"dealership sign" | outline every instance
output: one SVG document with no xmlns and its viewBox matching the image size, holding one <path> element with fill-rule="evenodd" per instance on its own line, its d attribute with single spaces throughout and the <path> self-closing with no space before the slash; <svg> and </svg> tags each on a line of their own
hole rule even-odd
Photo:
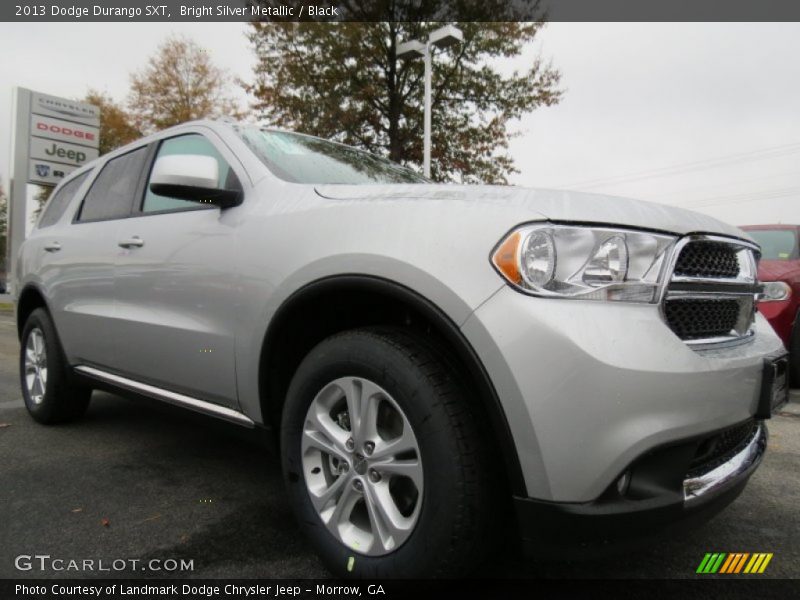
<svg viewBox="0 0 800 600">
<path fill-rule="evenodd" d="M 78 167 L 98 157 L 98 150 L 93 148 L 65 142 L 36 137 L 32 137 L 30 147 L 30 158 L 35 160 L 56 161 L 71 166 Z"/>
<path fill-rule="evenodd" d="M 57 185 L 71 172 L 98 157 L 100 116 L 100 110 L 96 106 L 17 87 L 14 97 L 13 146 L 6 254 L 6 265 L 10 271 L 9 278 L 13 288 L 15 263 L 15 258 L 31 221 L 27 211 L 28 183 L 51 187 Z"/>
<path fill-rule="evenodd" d="M 27 96 L 29 100 L 29 124 L 27 136 L 20 136 L 17 143 L 27 146 L 23 149 L 18 148 L 17 157 L 24 153 L 27 160 L 27 182 L 43 185 L 57 185 L 66 175 L 88 162 L 98 157 L 99 139 L 99 109 L 93 105 L 31 91 Z M 25 110 L 25 106 L 18 106 L 18 111 Z"/>
</svg>

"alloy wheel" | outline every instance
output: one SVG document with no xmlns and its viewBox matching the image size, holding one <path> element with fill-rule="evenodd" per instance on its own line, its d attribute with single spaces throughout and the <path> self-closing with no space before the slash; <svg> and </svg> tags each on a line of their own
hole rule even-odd
<svg viewBox="0 0 800 600">
<path fill-rule="evenodd" d="M 25 351 L 25 380 L 29 396 L 31 400 L 35 405 L 39 405 L 43 400 L 45 394 L 47 381 L 47 354 L 45 344 L 45 339 L 42 330 L 37 327 L 31 330 L 27 339 Z"/>
<path fill-rule="evenodd" d="M 329 531 L 348 548 L 366 555 L 381 556 L 394 551 L 406 541 L 413 531 L 419 516 L 423 495 L 423 469 L 418 443 L 408 419 L 396 401 L 377 384 L 361 377 L 343 377 L 329 383 L 316 395 L 307 412 L 301 443 L 302 463 L 308 493 L 316 512 Z"/>
</svg>

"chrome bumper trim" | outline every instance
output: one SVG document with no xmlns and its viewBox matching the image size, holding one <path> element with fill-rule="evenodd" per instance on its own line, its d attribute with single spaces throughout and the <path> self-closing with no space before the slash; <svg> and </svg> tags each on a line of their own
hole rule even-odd
<svg viewBox="0 0 800 600">
<path fill-rule="evenodd" d="M 767 442 L 767 431 L 764 423 L 758 423 L 756 432 L 745 447 L 724 463 L 704 474 L 699 476 L 685 479 L 683 483 L 685 505 L 690 505 L 722 492 L 736 484 L 745 476 L 752 472 L 758 465 L 763 457 Z"/>
</svg>

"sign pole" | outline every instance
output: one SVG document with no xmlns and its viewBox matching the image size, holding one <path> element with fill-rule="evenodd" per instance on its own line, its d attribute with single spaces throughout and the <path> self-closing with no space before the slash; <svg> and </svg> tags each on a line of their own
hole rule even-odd
<svg viewBox="0 0 800 600">
<path fill-rule="evenodd" d="M 15 116 L 12 158 L 13 162 L 11 177 L 8 210 L 8 224 L 6 246 L 6 267 L 8 287 L 11 293 L 17 293 L 13 287 L 15 283 L 16 257 L 19 249 L 26 236 L 27 201 L 28 157 L 28 141 L 30 137 L 30 121 L 31 91 L 23 88 L 17 88 L 15 102 Z"/>
</svg>

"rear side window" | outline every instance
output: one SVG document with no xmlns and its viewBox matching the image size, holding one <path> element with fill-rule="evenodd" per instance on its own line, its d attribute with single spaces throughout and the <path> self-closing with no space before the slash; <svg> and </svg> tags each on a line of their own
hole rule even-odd
<svg viewBox="0 0 800 600">
<path fill-rule="evenodd" d="M 105 220 L 125 217 L 130 215 L 136 192 L 146 160 L 148 148 L 146 146 L 110 160 L 103 168 L 92 185 L 84 200 L 78 221 L 88 221 Z"/>
<path fill-rule="evenodd" d="M 75 178 L 68 182 L 53 194 L 48 203 L 38 223 L 39 229 L 53 225 L 59 220 L 79 189 L 91 171 L 87 172 Z"/>
</svg>

